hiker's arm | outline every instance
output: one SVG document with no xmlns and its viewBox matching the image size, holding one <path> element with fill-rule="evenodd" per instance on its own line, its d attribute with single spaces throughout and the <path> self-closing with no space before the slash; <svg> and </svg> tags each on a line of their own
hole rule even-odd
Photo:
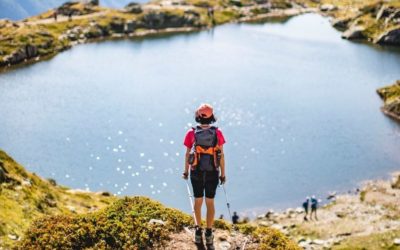
<svg viewBox="0 0 400 250">
<path fill-rule="evenodd" d="M 185 157 L 184 170 L 183 174 L 187 176 L 186 177 L 188 176 L 189 168 L 189 162 L 190 148 L 187 148 L 186 150 Z"/>
<path fill-rule="evenodd" d="M 225 162 L 224 155 L 223 146 L 220 146 L 221 153 L 220 166 L 220 172 L 221 170 L 220 176 L 225 177 Z"/>
</svg>

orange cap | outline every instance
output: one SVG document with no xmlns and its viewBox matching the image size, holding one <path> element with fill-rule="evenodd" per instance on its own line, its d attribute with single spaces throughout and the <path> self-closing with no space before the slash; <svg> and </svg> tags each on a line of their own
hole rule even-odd
<svg viewBox="0 0 400 250">
<path fill-rule="evenodd" d="M 196 111 L 196 117 L 208 118 L 212 116 L 213 114 L 213 107 L 209 104 L 201 104 Z"/>
</svg>

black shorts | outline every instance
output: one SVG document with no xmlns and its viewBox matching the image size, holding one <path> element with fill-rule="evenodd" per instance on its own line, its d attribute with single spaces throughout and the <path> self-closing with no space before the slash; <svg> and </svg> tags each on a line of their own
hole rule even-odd
<svg viewBox="0 0 400 250">
<path fill-rule="evenodd" d="M 196 198 L 200 198 L 204 197 L 204 190 L 205 192 L 205 197 L 207 198 L 211 198 L 211 199 L 215 197 L 216 191 L 219 181 L 219 171 L 207 171 L 193 170 L 195 171 L 191 171 L 191 175 L 190 177 L 193 189 L 195 199 Z"/>
</svg>

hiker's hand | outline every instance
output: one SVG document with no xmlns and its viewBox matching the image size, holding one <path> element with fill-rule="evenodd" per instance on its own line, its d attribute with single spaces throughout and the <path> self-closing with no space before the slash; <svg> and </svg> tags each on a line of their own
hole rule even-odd
<svg viewBox="0 0 400 250">
<path fill-rule="evenodd" d="M 221 185 L 225 183 L 226 181 L 226 176 L 220 176 L 219 179 L 220 179 L 220 183 Z"/>
<path fill-rule="evenodd" d="M 183 172 L 182 174 L 182 178 L 186 180 L 188 179 L 188 172 Z"/>
</svg>

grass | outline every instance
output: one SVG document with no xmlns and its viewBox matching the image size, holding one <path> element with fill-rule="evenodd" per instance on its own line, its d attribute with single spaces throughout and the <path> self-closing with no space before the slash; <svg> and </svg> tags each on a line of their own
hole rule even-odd
<svg viewBox="0 0 400 250">
<path fill-rule="evenodd" d="M 392 250 L 400 250 L 400 246 L 394 245 L 394 239 L 399 237 L 400 233 L 400 229 L 387 232 L 383 233 L 377 233 L 371 234 L 367 236 L 357 237 L 353 237 L 340 243 L 339 245 L 333 246 L 332 250 L 375 250 L 379 249 Z"/>
</svg>

